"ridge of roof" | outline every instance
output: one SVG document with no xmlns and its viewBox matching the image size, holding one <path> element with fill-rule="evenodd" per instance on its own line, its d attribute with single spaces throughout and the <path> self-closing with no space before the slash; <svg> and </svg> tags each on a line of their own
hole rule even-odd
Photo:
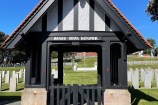
<svg viewBox="0 0 158 105">
<path fill-rule="evenodd" d="M 27 16 L 21 23 L 13 32 L 2 44 L 0 47 L 1 48 L 2 48 L 14 37 L 21 28 L 22 27 L 25 25 L 25 22 L 26 24 L 29 20 L 34 14 L 35 12 L 36 14 L 36 12 L 42 5 L 42 3 L 43 5 L 45 1 L 49 1 L 47 0 L 40 0 L 40 1 L 35 7 L 29 14 L 28 16 L 27 14 Z M 112 2 L 111 0 L 106 0 L 114 9 L 123 19 L 136 33 L 137 35 L 138 33 L 138 35 L 145 43 L 147 45 L 151 48 L 152 48 L 151 44 L 146 40 L 144 38 L 140 32 L 131 24 L 128 20 L 121 12 Z"/>
<path fill-rule="evenodd" d="M 129 21 L 122 13 L 115 5 L 111 0 L 107 0 L 105 1 L 109 1 L 108 2 L 114 9 L 124 20 L 138 35 L 150 48 L 152 48 L 151 44 L 145 39 L 144 38 L 140 32 L 132 25 Z"/>
</svg>

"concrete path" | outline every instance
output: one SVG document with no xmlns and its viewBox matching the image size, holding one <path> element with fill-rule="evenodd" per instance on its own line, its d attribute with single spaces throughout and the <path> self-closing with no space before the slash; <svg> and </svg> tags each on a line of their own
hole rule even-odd
<svg viewBox="0 0 158 105">
<path fill-rule="evenodd" d="M 11 102 L 5 101 L 4 102 L 0 102 L 0 105 L 20 105 L 20 101 L 15 102 Z"/>
</svg>

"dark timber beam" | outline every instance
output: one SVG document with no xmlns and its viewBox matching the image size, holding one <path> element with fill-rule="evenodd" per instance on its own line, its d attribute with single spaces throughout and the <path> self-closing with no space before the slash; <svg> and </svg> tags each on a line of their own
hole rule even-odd
<svg viewBox="0 0 158 105">
<path fill-rule="evenodd" d="M 59 50 L 58 53 L 58 74 L 59 84 L 63 84 L 63 52 Z"/>
<path fill-rule="evenodd" d="M 110 86 L 111 85 L 110 78 L 110 42 L 111 41 L 107 40 L 106 41 L 102 43 L 102 86 L 105 88 Z"/>
<path fill-rule="evenodd" d="M 26 64 L 25 77 L 26 77 L 25 82 L 25 87 L 29 86 L 30 85 L 31 73 L 31 60 L 29 58 Z"/>
<path fill-rule="evenodd" d="M 79 0 L 74 0 L 74 30 L 78 30 L 78 4 Z"/>
<path fill-rule="evenodd" d="M 120 80 L 121 84 L 120 85 L 124 86 L 122 87 L 127 87 L 128 86 L 127 79 L 127 53 L 126 55 L 127 48 L 126 43 L 123 43 L 122 46 L 122 50 L 121 48 L 122 52 L 121 50 L 122 54 L 121 52 L 122 60 L 122 67 L 120 73 L 121 75 Z"/>
<path fill-rule="evenodd" d="M 46 74 L 47 70 L 47 42 L 46 41 L 42 44 L 42 48 L 41 59 L 41 85 L 45 86 L 46 88 L 46 80 L 47 74 L 46 76 L 47 72 Z"/>
</svg>

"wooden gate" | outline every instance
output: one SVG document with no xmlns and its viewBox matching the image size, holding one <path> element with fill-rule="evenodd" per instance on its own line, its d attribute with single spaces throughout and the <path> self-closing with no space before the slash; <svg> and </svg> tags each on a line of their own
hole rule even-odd
<svg viewBox="0 0 158 105">
<path fill-rule="evenodd" d="M 75 85 L 72 86 L 68 85 L 58 85 L 54 86 L 50 86 L 50 105 L 85 105 L 83 104 L 90 105 L 103 105 L 103 99 L 102 90 L 100 86 L 95 86 Z"/>
</svg>

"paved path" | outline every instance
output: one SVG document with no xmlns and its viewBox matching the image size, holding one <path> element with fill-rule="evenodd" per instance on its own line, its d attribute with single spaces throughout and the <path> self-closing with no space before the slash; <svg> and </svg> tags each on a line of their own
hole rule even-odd
<svg viewBox="0 0 158 105">
<path fill-rule="evenodd" d="M 11 102 L 5 101 L 4 102 L 0 102 L 0 105 L 20 105 L 20 101 L 15 102 Z"/>
</svg>

